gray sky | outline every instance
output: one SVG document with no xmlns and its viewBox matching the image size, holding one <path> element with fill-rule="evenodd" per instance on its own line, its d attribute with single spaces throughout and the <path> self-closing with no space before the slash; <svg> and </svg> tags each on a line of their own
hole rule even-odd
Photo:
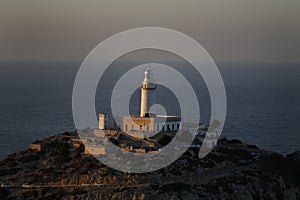
<svg viewBox="0 0 300 200">
<path fill-rule="evenodd" d="M 175 29 L 192 37 L 205 47 L 216 62 L 300 62 L 300 0 L 292 0 L 209 0 L 205 1 L 197 0 L 193 1 L 175 0 L 158 0 L 80 1 L 71 0 L 67 1 L 41 1 L 37 0 L 17 1 L 0 1 L 0 60 L 81 60 L 101 41 L 114 34 L 131 28 L 149 26 L 155 26 Z"/>
</svg>

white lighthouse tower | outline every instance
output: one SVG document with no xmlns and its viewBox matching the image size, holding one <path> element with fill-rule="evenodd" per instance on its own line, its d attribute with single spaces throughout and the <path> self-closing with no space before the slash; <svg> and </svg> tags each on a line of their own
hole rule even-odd
<svg viewBox="0 0 300 200">
<path fill-rule="evenodd" d="M 149 110 L 150 106 L 154 103 L 155 95 L 154 91 L 155 91 L 156 86 L 154 82 L 153 75 L 153 74 L 149 68 L 148 67 L 144 73 L 144 77 L 143 84 L 141 88 L 141 104 L 140 117 L 149 117 Z"/>
<path fill-rule="evenodd" d="M 181 123 L 181 116 L 165 115 L 159 115 L 156 113 L 149 113 L 150 107 L 155 104 L 155 96 L 156 86 L 155 81 L 153 77 L 153 74 L 149 68 L 147 68 L 144 73 L 144 77 L 143 84 L 141 87 L 141 102 L 140 116 L 136 116 L 132 115 L 124 116 L 122 117 L 120 122 L 118 125 L 122 131 L 126 131 L 126 133 L 130 133 L 134 135 L 134 137 L 143 138 L 150 136 L 152 133 L 156 133 L 161 131 L 164 132 L 176 131 L 180 129 Z"/>
</svg>

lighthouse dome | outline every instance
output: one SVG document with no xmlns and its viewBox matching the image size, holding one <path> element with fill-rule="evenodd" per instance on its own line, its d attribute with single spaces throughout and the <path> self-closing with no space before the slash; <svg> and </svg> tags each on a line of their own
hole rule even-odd
<svg viewBox="0 0 300 200">
<path fill-rule="evenodd" d="M 149 88 L 150 90 L 150 88 L 154 89 L 155 87 L 154 81 L 155 82 L 153 78 L 153 74 L 150 69 L 149 67 L 145 70 L 144 74 L 143 87 L 145 88 Z"/>
<path fill-rule="evenodd" d="M 145 71 L 144 73 L 146 74 L 150 74 L 151 72 L 150 68 L 148 67 Z"/>
</svg>

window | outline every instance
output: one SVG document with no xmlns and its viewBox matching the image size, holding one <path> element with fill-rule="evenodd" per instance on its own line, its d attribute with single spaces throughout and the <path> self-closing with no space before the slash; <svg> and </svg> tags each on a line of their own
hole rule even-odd
<svg viewBox="0 0 300 200">
<path fill-rule="evenodd" d="M 173 123 L 172 126 L 172 130 L 176 129 L 175 128 Z"/>
<path fill-rule="evenodd" d="M 179 126 L 181 125 L 177 124 L 177 130 L 179 130 Z"/>
<path fill-rule="evenodd" d="M 170 125 L 168 124 L 167 126 L 167 130 L 170 130 Z"/>
<path fill-rule="evenodd" d="M 128 125 L 126 123 L 125 125 L 125 129 L 127 132 L 128 128 Z"/>
<path fill-rule="evenodd" d="M 142 130 L 142 125 L 140 125 L 140 130 Z"/>
<path fill-rule="evenodd" d="M 157 124 L 157 131 L 159 131 L 159 124 Z"/>
</svg>

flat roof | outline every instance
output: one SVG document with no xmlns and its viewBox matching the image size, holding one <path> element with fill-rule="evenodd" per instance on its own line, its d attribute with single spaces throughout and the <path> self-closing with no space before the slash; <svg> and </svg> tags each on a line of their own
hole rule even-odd
<svg viewBox="0 0 300 200">
<path fill-rule="evenodd" d="M 180 116 L 168 115 L 156 115 L 156 117 L 161 118 L 180 118 Z"/>
</svg>

